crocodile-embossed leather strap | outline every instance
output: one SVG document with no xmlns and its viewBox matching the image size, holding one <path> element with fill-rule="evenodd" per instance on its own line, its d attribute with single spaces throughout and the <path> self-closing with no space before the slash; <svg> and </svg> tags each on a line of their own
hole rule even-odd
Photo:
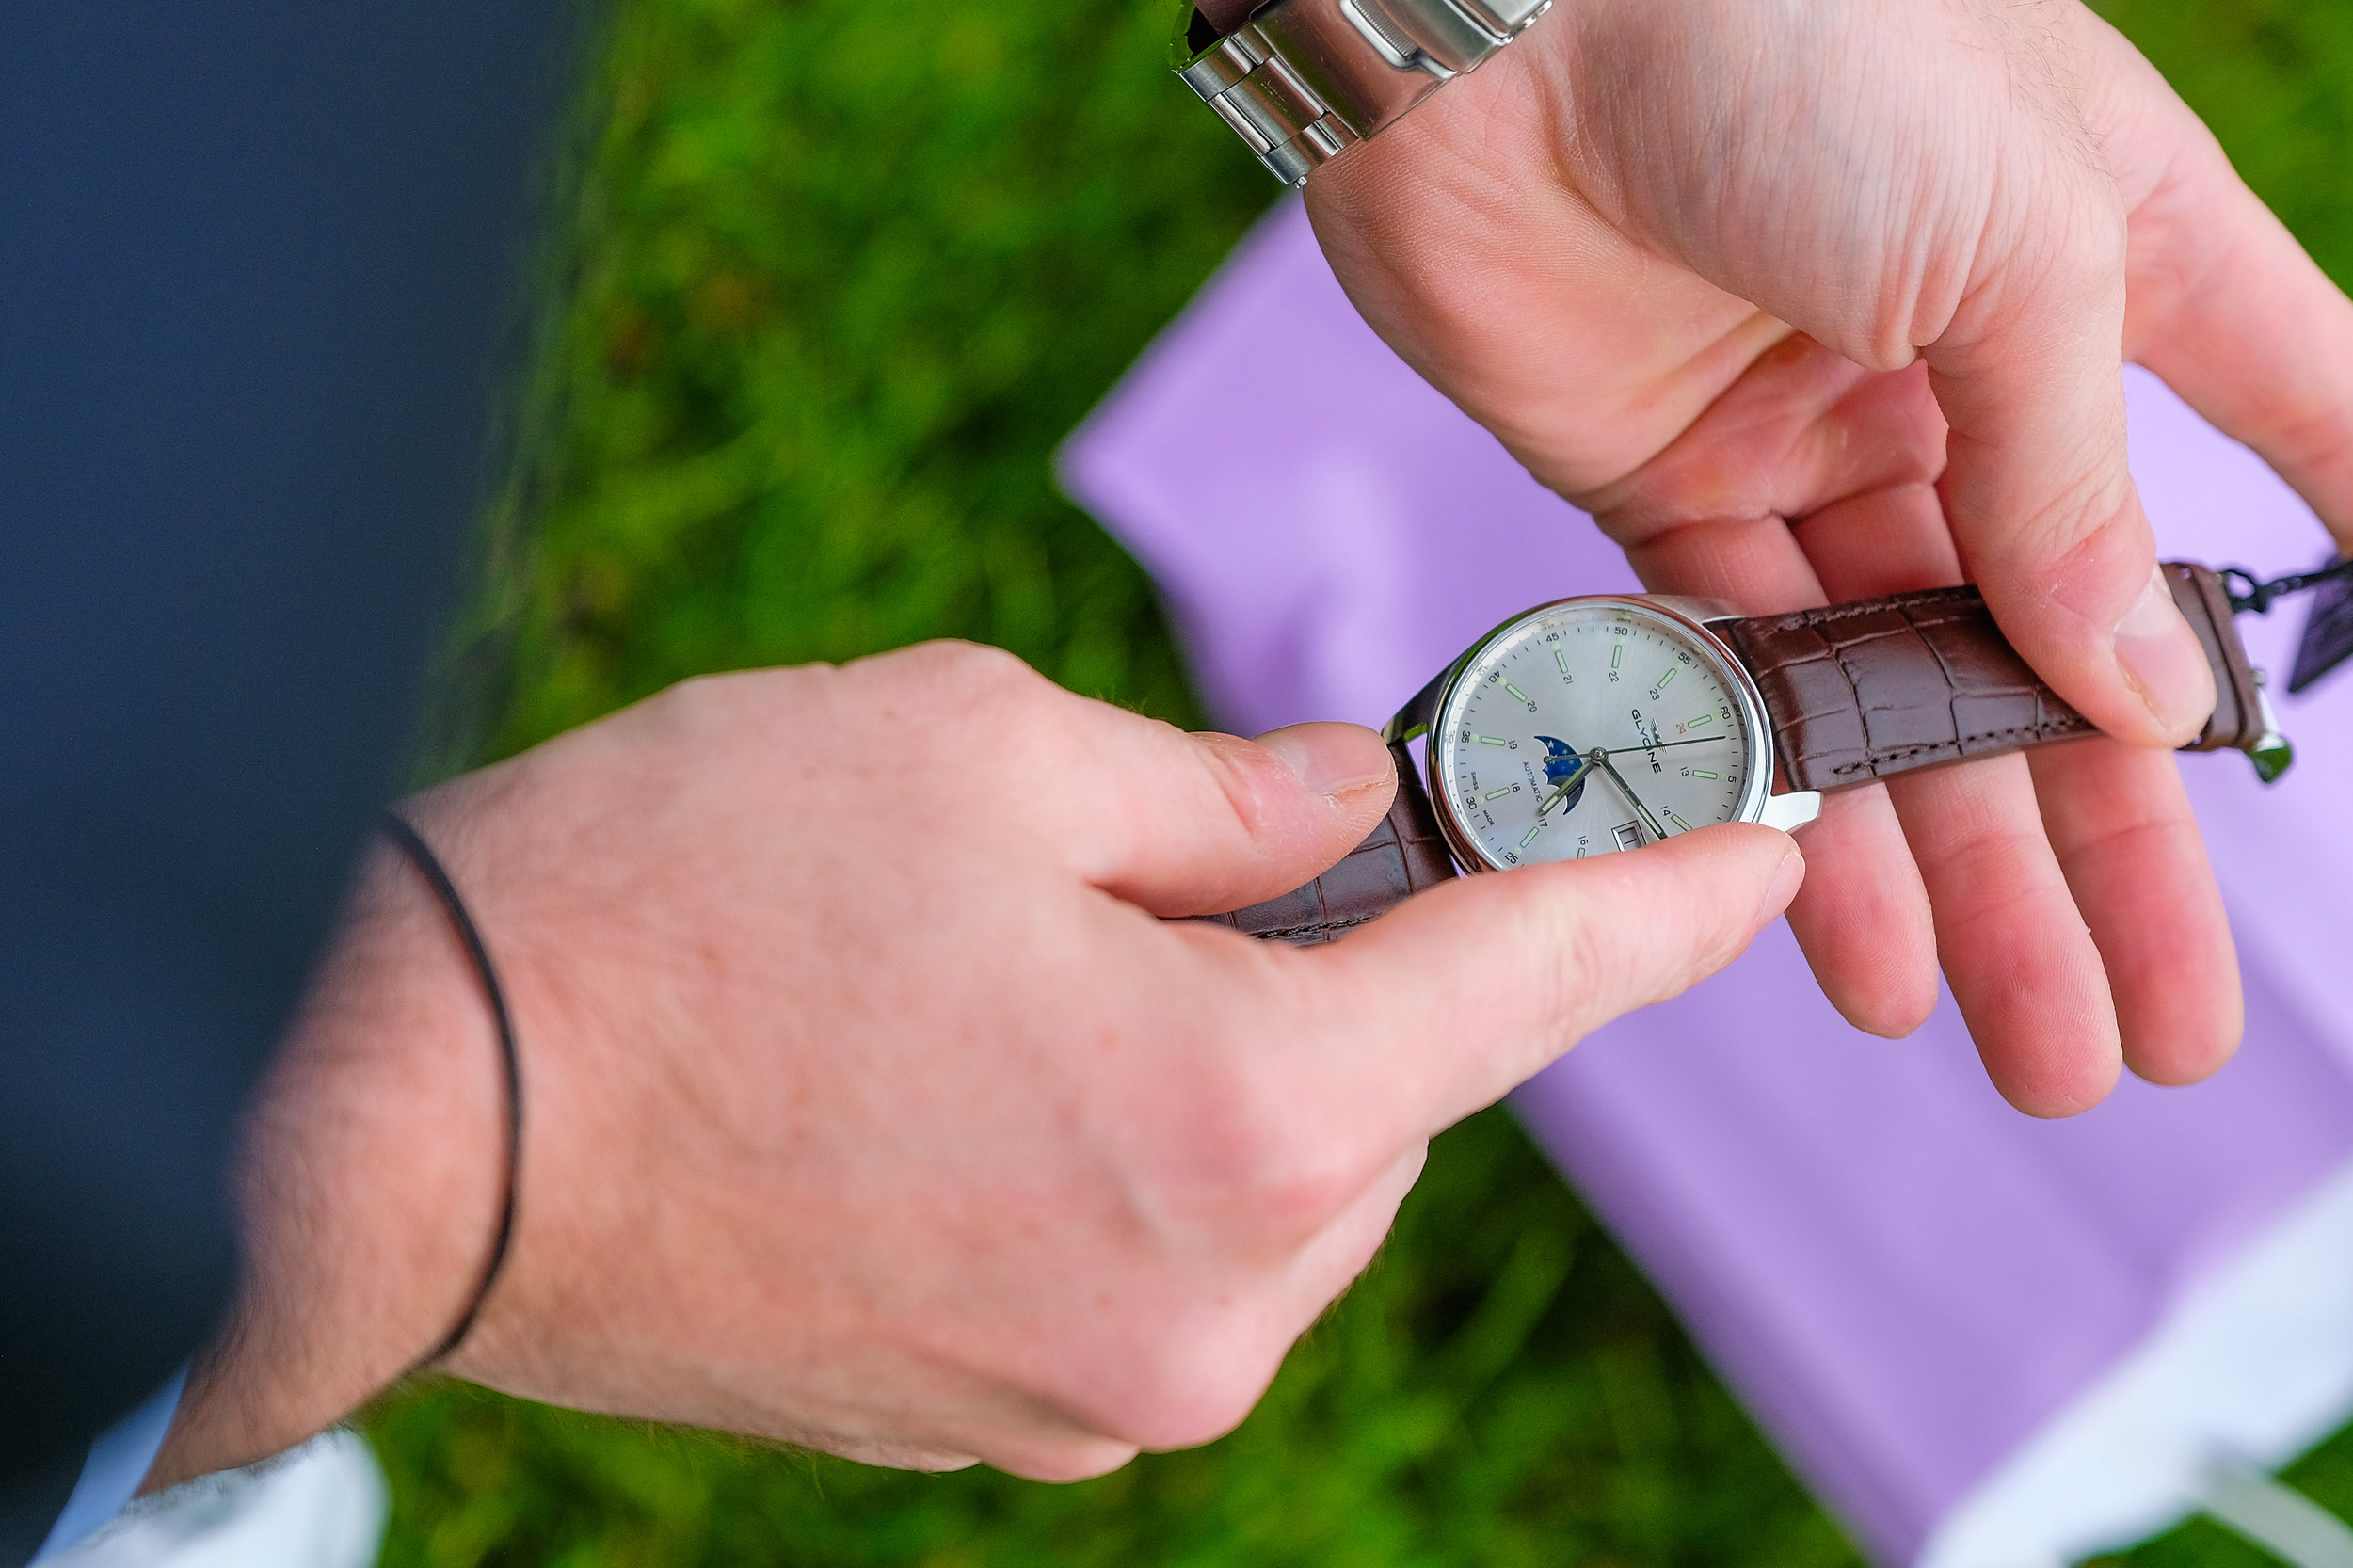
<svg viewBox="0 0 2353 1568">
<path fill-rule="evenodd" d="M 1776 752 L 1789 789 L 1833 791 L 1911 771 L 2087 736 L 2097 730 L 2036 676 L 2004 638 L 1975 586 L 1898 595 L 1722 624 L 1718 629 L 1756 680 L 1774 730 Z M 2191 750 L 2247 747 L 2263 730 L 2255 684 L 2218 579 L 2205 567 L 2175 562 L 2162 568 L 2176 600 L 2208 654 L 2217 692 L 2217 709 Z"/>
<path fill-rule="evenodd" d="M 1318 879 L 1291 892 L 1244 909 L 1206 919 L 1257 936 L 1308 946 L 1335 940 L 1417 892 L 1452 878 L 1457 872 L 1409 752 L 1400 744 L 1390 746 L 1399 786 L 1388 814 L 1355 850 Z"/>
</svg>

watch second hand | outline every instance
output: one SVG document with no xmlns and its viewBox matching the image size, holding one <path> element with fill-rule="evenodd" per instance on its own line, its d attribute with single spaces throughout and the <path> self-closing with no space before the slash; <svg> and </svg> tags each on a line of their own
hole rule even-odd
<svg viewBox="0 0 2353 1568">
<path fill-rule="evenodd" d="M 1721 735 L 1710 735 L 1683 740 L 1644 744 L 1639 743 L 1635 745 L 1619 749 L 1661 749 L 1676 746 L 1724 741 L 1729 737 Z"/>
<path fill-rule="evenodd" d="M 1588 755 L 1590 760 L 1603 769 L 1633 806 L 1657 839 L 1662 840 L 1669 836 L 1644 803 L 1635 794 L 1610 760 L 1606 749 L 1597 748 Z"/>
</svg>

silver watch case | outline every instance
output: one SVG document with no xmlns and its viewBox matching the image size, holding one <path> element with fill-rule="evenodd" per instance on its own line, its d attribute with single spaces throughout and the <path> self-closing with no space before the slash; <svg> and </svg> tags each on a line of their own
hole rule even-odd
<svg viewBox="0 0 2353 1568">
<path fill-rule="evenodd" d="M 1491 646 L 1529 620 L 1572 606 L 1623 607 L 1658 618 L 1685 635 L 1713 668 L 1742 711 L 1747 746 L 1745 786 L 1736 813 L 1738 821 L 1762 823 L 1789 832 L 1818 816 L 1821 796 L 1816 792 L 1775 792 L 1776 769 L 1770 720 L 1756 682 L 1712 625 L 1738 617 L 1737 610 L 1719 601 L 1681 596 L 1584 595 L 1549 601 L 1512 616 L 1482 636 L 1401 709 L 1384 729 L 1384 739 L 1393 744 L 1426 737 L 1443 723 L 1462 687 L 1462 680 Z M 1440 786 L 1435 746 L 1427 747 L 1423 766 L 1427 794 L 1456 864 L 1471 873 L 1499 870 L 1458 816 L 1451 792 Z"/>
<path fill-rule="evenodd" d="M 1180 0 L 1170 62 L 1173 70 L 1238 134 L 1280 182 L 1297 187 L 1316 167 L 1391 124 L 1444 83 L 1475 68 L 1504 47 L 1548 8 L 1552 0 L 1273 0 L 1229 35 L 1218 36 L 1191 0 Z"/>
</svg>

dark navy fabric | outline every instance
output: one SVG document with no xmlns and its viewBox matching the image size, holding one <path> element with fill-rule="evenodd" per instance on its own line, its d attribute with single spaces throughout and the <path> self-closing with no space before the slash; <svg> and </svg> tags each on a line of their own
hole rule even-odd
<svg viewBox="0 0 2353 1568">
<path fill-rule="evenodd" d="M 312 962 L 368 817 L 396 781 L 419 677 L 484 468 L 483 420 L 515 331 L 525 225 L 570 33 L 560 0 L 401 0 L 392 5 L 0 0 L 0 1530 L 24 1534 L 93 1436 L 146 1398 L 200 1345 L 223 1304 L 234 1265 L 224 1174 L 233 1123 Z M 0 1542 L 0 1562 L 22 1560 L 39 1536 Z"/>
</svg>

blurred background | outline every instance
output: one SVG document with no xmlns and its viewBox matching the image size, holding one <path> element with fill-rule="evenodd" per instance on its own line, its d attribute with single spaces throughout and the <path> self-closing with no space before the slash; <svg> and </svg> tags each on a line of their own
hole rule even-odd
<svg viewBox="0 0 2353 1568">
<path fill-rule="evenodd" d="M 1162 67 L 1166 16 L 1138 0 L 932 0 L 921 19 L 858 0 L 613 0 L 584 49 L 536 276 L 532 344 L 509 410 L 510 462 L 485 523 L 480 582 L 451 650 L 426 744 L 428 776 L 494 760 L 699 671 L 856 657 L 938 635 L 1000 644 L 1071 688 L 1187 725 L 1198 712 L 1147 579 L 1051 482 L 1050 454 L 1277 193 L 1273 182 Z M 1448 1133 L 1375 1268 L 1301 1345 L 1257 1414 L 1224 1442 L 1058 1489 L 978 1471 L 929 1478 L 544 1409 L 444 1383 L 397 1389 L 363 1419 L 393 1484 L 389 1565 L 890 1564 L 1833 1564 L 1859 1560 L 1713 1377 L 1648 1286 L 1501 1112 Z M 2341 282 L 2353 276 L 2353 8 L 2329 0 L 2126 0 L 2104 7 L 2217 130 L 2242 171 Z M 2269 1560 L 2195 1519 L 2119 1561 L 2224 1565 Z M 2310 1454 L 2285 1479 L 2340 1513 L 2353 1513 L 2353 1433 Z"/>
</svg>

